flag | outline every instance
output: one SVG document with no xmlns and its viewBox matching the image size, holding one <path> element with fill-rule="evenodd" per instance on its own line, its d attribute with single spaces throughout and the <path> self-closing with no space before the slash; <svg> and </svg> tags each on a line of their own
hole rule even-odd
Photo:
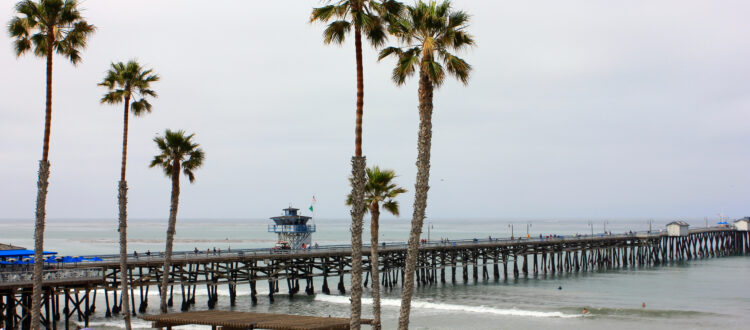
<svg viewBox="0 0 750 330">
<path fill-rule="evenodd" d="M 313 212 L 313 206 L 312 204 L 309 208 L 310 211 Z"/>
<path fill-rule="evenodd" d="M 317 202 L 317 201 L 314 195 L 313 194 L 312 201 L 313 204 Z"/>
</svg>

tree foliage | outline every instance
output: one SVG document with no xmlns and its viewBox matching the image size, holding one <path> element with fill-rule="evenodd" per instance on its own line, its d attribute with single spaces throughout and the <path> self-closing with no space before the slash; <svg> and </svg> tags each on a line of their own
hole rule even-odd
<svg viewBox="0 0 750 330">
<path fill-rule="evenodd" d="M 428 3 L 420 1 L 414 5 L 406 7 L 405 13 L 393 21 L 389 26 L 389 32 L 399 39 L 399 46 L 386 47 L 379 53 L 379 61 L 389 56 L 397 58 L 397 63 L 392 73 L 392 80 L 398 85 L 404 84 L 407 78 L 413 75 L 418 67 L 421 71 L 426 73 L 435 86 L 440 86 L 444 81 L 446 72 L 467 85 L 470 72 L 472 68 L 466 61 L 453 54 L 475 45 L 474 37 L 464 31 L 468 26 L 470 16 L 463 11 L 451 9 L 450 1 L 445 1 L 439 4 L 433 1 Z"/>
<path fill-rule="evenodd" d="M 19 15 L 12 18 L 8 26 L 9 35 L 14 38 L 15 55 L 20 56 L 30 50 L 38 57 L 46 57 L 51 46 L 53 52 L 66 57 L 74 64 L 81 62 L 80 50 L 86 47 L 88 37 L 97 29 L 82 17 L 77 0 L 42 0 L 38 2 L 27 0 L 16 3 L 15 10 Z"/>
</svg>

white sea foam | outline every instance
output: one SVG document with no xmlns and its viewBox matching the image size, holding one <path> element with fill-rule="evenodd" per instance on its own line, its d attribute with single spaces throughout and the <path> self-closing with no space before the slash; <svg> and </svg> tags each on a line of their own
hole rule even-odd
<svg viewBox="0 0 750 330">
<path fill-rule="evenodd" d="M 514 308 L 510 309 L 505 309 L 483 306 L 475 306 L 452 304 L 436 303 L 413 300 L 411 304 L 412 308 L 432 309 L 437 310 L 463 312 L 498 315 L 509 316 L 545 318 L 571 318 L 580 317 L 580 315 L 567 314 L 560 312 L 548 312 L 527 310 L 523 310 Z M 338 296 L 316 295 L 315 300 L 339 304 L 350 304 L 349 296 Z M 385 306 L 400 307 L 400 300 L 396 299 L 381 299 L 381 305 Z M 369 298 L 363 298 L 361 303 L 371 305 L 373 300 Z"/>
</svg>

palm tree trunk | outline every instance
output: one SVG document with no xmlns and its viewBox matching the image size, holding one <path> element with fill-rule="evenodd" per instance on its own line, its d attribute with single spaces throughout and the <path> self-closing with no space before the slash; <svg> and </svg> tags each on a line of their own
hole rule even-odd
<svg viewBox="0 0 750 330">
<path fill-rule="evenodd" d="M 129 108 L 130 98 L 129 96 L 125 98 L 125 102 L 123 122 L 123 132 L 122 149 L 121 172 L 121 176 L 120 181 L 126 181 L 126 170 L 127 152 L 128 136 L 129 114 Z"/>
<path fill-rule="evenodd" d="M 356 104 L 355 133 L 355 157 L 362 157 L 362 132 L 363 110 L 364 87 L 363 84 L 363 66 L 362 53 L 361 30 L 358 24 L 355 24 L 355 54 L 356 58 L 357 92 Z M 358 10 L 361 5 L 362 4 L 358 3 L 354 5 Z"/>
<path fill-rule="evenodd" d="M 43 237 L 45 225 L 46 199 L 48 188 L 48 183 L 50 164 L 48 161 L 43 160 L 39 162 L 39 176 L 36 207 L 35 242 L 35 259 L 33 271 L 32 311 L 32 328 L 37 329 L 41 329 L 40 325 L 41 319 L 41 302 L 43 263 Z"/>
<path fill-rule="evenodd" d="M 132 330 L 131 320 L 129 298 L 127 272 L 128 269 L 127 264 L 127 191 L 128 189 L 125 177 L 126 173 L 127 148 L 129 104 L 130 98 L 126 97 L 125 101 L 124 116 L 123 143 L 122 155 L 121 174 L 118 193 L 119 215 L 119 227 L 118 231 L 120 235 L 120 259 L 121 281 L 121 296 L 124 303 L 122 309 L 125 322 L 126 330 Z"/>
<path fill-rule="evenodd" d="M 131 321 L 129 293 L 129 284 L 127 276 L 128 271 L 127 260 L 127 223 L 126 219 L 127 215 L 127 182 L 123 180 L 119 182 L 118 196 L 119 212 L 119 226 L 118 231 L 120 235 L 120 268 L 121 296 L 122 302 L 121 306 L 126 327 L 127 330 L 132 329 Z"/>
<path fill-rule="evenodd" d="M 33 270 L 31 325 L 32 329 L 40 329 L 41 315 L 42 276 L 44 263 L 43 260 L 43 247 L 46 211 L 46 200 L 48 189 L 48 183 L 50 164 L 48 159 L 51 124 L 52 104 L 52 80 L 53 58 L 54 28 L 50 27 L 47 32 L 47 38 L 48 46 L 46 60 L 46 95 L 45 118 L 45 126 L 43 142 L 43 154 L 39 169 L 38 188 L 36 205 L 35 242 L 35 262 Z"/>
<path fill-rule="evenodd" d="M 351 308 L 350 329 L 359 329 L 361 320 L 362 271 L 362 236 L 363 218 L 365 207 L 363 198 L 364 194 L 366 161 L 365 157 L 353 157 L 352 160 L 352 196 L 354 196 L 353 204 L 351 212 L 352 218 L 352 255 L 351 278 Z"/>
<path fill-rule="evenodd" d="M 169 222 L 167 232 L 164 264 L 161 287 L 161 302 L 160 307 L 162 315 L 167 313 L 167 292 L 172 255 L 172 250 L 176 224 L 176 220 L 178 208 L 178 202 L 180 190 L 179 184 L 180 164 L 178 160 L 175 160 L 173 164 L 172 173 L 172 185 L 171 202 Z"/>
<path fill-rule="evenodd" d="M 373 308 L 373 322 L 372 329 L 377 330 L 381 328 L 380 319 L 381 321 L 380 291 L 379 272 L 378 237 L 379 239 L 379 206 L 377 200 L 374 200 L 370 206 L 371 220 L 371 262 L 372 286 Z"/>
<path fill-rule="evenodd" d="M 355 156 L 352 160 L 352 177 L 354 178 L 352 188 L 353 203 L 351 212 L 352 218 L 352 264 L 351 275 L 352 279 L 351 296 L 351 308 L 350 329 L 360 329 L 361 315 L 362 273 L 362 225 L 365 206 L 364 199 L 364 193 L 366 161 L 362 154 L 362 133 L 363 99 L 364 95 L 362 53 L 361 30 L 359 24 L 355 24 L 355 45 L 357 88 L 355 134 Z M 361 0 L 355 0 L 354 6 L 354 10 L 361 10 Z"/>
<path fill-rule="evenodd" d="M 415 269 L 419 245 L 419 240 L 422 229 L 427 201 L 427 194 L 429 187 L 430 151 L 431 147 L 432 125 L 431 121 L 433 106 L 432 102 L 433 96 L 433 86 L 431 80 L 425 72 L 421 70 L 419 86 L 419 107 L 420 123 L 418 137 L 417 177 L 415 187 L 415 197 L 412 224 L 408 244 L 403 286 L 402 299 L 399 320 L 399 329 L 408 330 L 411 302 L 413 293 Z"/>
</svg>

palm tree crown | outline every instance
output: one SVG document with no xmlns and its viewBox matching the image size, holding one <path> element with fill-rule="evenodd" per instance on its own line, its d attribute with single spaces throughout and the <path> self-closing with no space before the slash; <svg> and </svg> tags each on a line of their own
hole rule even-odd
<svg viewBox="0 0 750 330">
<path fill-rule="evenodd" d="M 95 27 L 87 23 L 82 17 L 76 0 L 42 0 L 38 2 L 27 0 L 17 3 L 15 9 L 21 16 L 14 17 L 9 23 L 8 30 L 12 38 L 15 38 L 14 43 L 16 54 L 20 56 L 33 47 L 33 53 L 39 57 L 45 57 L 50 53 L 50 49 L 57 53 L 66 57 L 74 64 L 80 63 L 80 49 L 86 48 L 87 37 L 95 31 Z"/>
<path fill-rule="evenodd" d="M 367 38 L 373 46 L 378 47 L 382 45 L 387 38 L 386 27 L 385 22 L 396 17 L 402 10 L 403 6 L 400 2 L 393 0 L 384 0 L 379 2 L 371 0 L 342 0 L 334 2 L 336 3 L 313 9 L 310 20 L 312 22 L 318 21 L 326 23 L 332 20 L 323 32 L 325 44 L 333 43 L 340 44 L 344 42 L 347 34 L 351 31 L 353 25 L 356 25 L 363 30 Z"/>
<path fill-rule="evenodd" d="M 432 83 L 436 86 L 440 86 L 444 80 L 445 71 L 454 76 L 463 83 L 467 84 L 471 67 L 467 62 L 451 53 L 451 51 L 460 51 L 475 44 L 472 36 L 464 31 L 467 26 L 470 16 L 463 11 L 451 10 L 450 1 L 445 1 L 439 4 L 433 1 L 428 4 L 420 1 L 413 6 L 407 6 L 406 13 L 389 25 L 389 32 L 398 38 L 403 47 L 387 47 L 380 52 L 379 60 L 389 56 L 395 56 L 399 59 L 392 73 L 392 80 L 399 85 L 403 84 L 407 78 L 415 73 L 415 68 L 418 64 L 421 71 L 427 74 Z"/>
<path fill-rule="evenodd" d="M 155 167 L 159 167 L 163 168 L 165 175 L 171 178 L 175 164 L 181 167 L 183 174 L 186 175 L 191 183 L 195 180 L 193 170 L 201 167 L 204 159 L 204 153 L 197 143 L 191 142 L 195 134 L 186 135 L 182 129 L 175 132 L 167 129 L 163 137 L 157 135 L 154 139 L 161 153 L 155 156 L 150 165 L 151 168 Z"/>
<path fill-rule="evenodd" d="M 394 198 L 403 193 L 408 191 L 392 182 L 396 176 L 395 171 L 390 169 L 380 169 L 377 165 L 373 168 L 367 168 L 366 171 L 368 179 L 365 186 L 365 204 L 366 202 L 365 212 L 369 212 L 369 207 L 375 202 L 382 206 L 385 210 L 394 215 L 399 216 L 399 203 Z M 348 194 L 346 204 L 351 206 L 353 202 L 352 194 Z"/>
<path fill-rule="evenodd" d="M 134 115 L 139 116 L 145 113 L 150 113 L 152 106 L 145 97 L 157 97 L 156 93 L 150 89 L 150 84 L 161 79 L 158 75 L 153 73 L 152 69 L 145 70 L 139 63 L 134 60 L 130 60 L 126 64 L 122 62 L 112 63 L 103 81 L 97 85 L 103 86 L 108 88 L 109 92 L 100 99 L 101 103 L 118 104 L 128 99 L 135 98 L 139 98 L 131 103 L 130 109 Z"/>
</svg>

